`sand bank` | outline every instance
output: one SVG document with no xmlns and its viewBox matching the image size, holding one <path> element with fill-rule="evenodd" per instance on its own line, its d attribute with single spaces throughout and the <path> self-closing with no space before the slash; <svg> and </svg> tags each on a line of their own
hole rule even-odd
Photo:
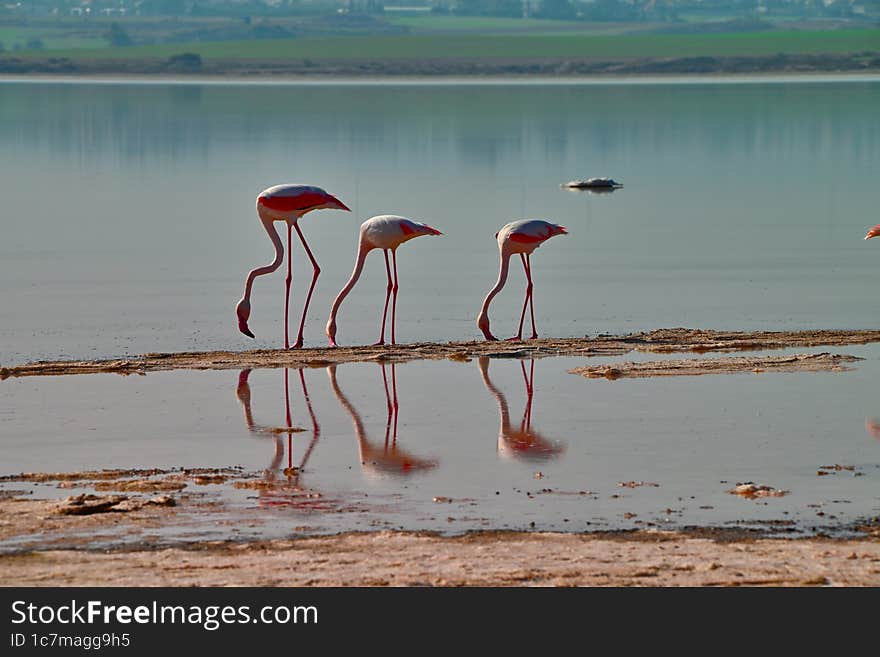
<svg viewBox="0 0 880 657">
<path fill-rule="evenodd" d="M 474 342 L 414 343 L 391 346 L 365 346 L 309 349 L 157 353 L 122 359 L 70 361 L 42 361 L 28 364 L 0 366 L 0 379 L 11 377 L 99 373 L 142 374 L 152 371 L 183 369 L 233 369 L 287 367 L 322 367 L 335 363 L 366 361 L 398 362 L 421 359 L 448 359 L 465 361 L 475 357 L 485 356 L 497 358 L 535 358 L 551 356 L 601 356 L 622 355 L 633 351 L 661 353 L 690 352 L 726 352 L 820 346 L 837 346 L 880 342 L 880 330 L 847 331 L 843 330 L 733 332 L 678 328 L 636 333 L 621 336 L 603 335 L 580 338 L 550 338 L 512 342 Z"/>
<path fill-rule="evenodd" d="M 659 376 L 689 376 L 709 374 L 730 374 L 746 372 L 760 373 L 765 371 L 786 372 L 847 371 L 853 369 L 844 364 L 864 360 L 853 356 L 825 353 L 816 354 L 797 354 L 786 356 L 732 357 L 727 358 L 674 360 L 643 362 L 628 362 L 590 367 L 579 367 L 568 371 L 589 378 L 603 378 L 613 380 L 621 378 L 639 378 Z"/>
<path fill-rule="evenodd" d="M 876 537 L 846 540 L 729 538 L 709 533 L 632 532 L 613 534 L 477 533 L 448 538 L 414 533 L 379 532 L 292 540 L 234 544 L 197 544 L 186 548 L 101 552 L 62 550 L 0 556 L 4 585 L 29 586 L 226 586 L 329 586 L 333 585 L 402 586 L 414 585 L 551 586 L 609 585 L 636 586 L 727 586 L 880 585 L 880 540 Z"/>
</svg>

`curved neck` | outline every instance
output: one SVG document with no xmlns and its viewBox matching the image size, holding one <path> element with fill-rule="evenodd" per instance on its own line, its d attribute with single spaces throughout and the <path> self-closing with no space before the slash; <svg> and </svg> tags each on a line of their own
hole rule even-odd
<svg viewBox="0 0 880 657">
<path fill-rule="evenodd" d="M 275 253 L 275 258 L 271 264 L 253 269 L 249 273 L 246 281 L 243 299 L 249 302 L 253 283 L 256 277 L 274 272 L 283 263 L 284 251 L 281 239 L 273 224 L 273 220 L 261 215 L 260 219 L 274 247 Z"/>
<path fill-rule="evenodd" d="M 487 315 L 489 306 L 493 298 L 499 293 L 506 283 L 508 275 L 511 254 L 502 251 L 500 257 L 500 266 L 498 278 L 494 287 L 490 290 L 485 299 L 481 308 L 481 316 Z"/>
<path fill-rule="evenodd" d="M 336 376 L 336 366 L 332 365 L 327 368 L 328 375 L 330 380 L 331 388 L 337 399 L 346 411 L 351 416 L 359 446 L 359 453 L 363 456 L 365 444 L 367 445 L 365 428 L 362 419 L 357 411 L 339 387 Z"/>
<path fill-rule="evenodd" d="M 488 374 L 489 357 L 479 357 L 478 364 L 484 384 L 489 391 L 495 398 L 499 408 L 500 422 L 501 423 L 500 432 L 502 436 L 509 434 L 510 430 L 510 425 L 509 410 L 506 399 L 503 394 L 491 381 Z"/>
<path fill-rule="evenodd" d="M 337 313 L 343 301 L 353 288 L 357 282 L 363 270 L 365 259 L 368 253 L 373 247 L 367 246 L 362 239 L 359 244 L 356 262 L 353 271 L 349 280 L 336 297 L 333 303 L 328 321 L 328 324 L 334 324 Z"/>
</svg>

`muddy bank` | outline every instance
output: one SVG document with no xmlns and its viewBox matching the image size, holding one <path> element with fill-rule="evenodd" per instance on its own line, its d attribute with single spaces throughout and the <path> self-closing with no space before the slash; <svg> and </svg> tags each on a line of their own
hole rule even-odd
<svg viewBox="0 0 880 657">
<path fill-rule="evenodd" d="M 708 359 L 670 360 L 662 361 L 617 363 L 610 365 L 574 368 L 568 372 L 590 378 L 602 378 L 613 380 L 624 378 L 639 378 L 661 376 L 692 376 L 708 374 L 731 374 L 749 372 L 757 373 L 768 372 L 792 372 L 847 371 L 854 369 L 844 364 L 855 362 L 863 359 L 848 355 L 831 354 L 826 352 L 818 354 L 796 354 L 787 356 L 735 357 Z"/>
<path fill-rule="evenodd" d="M 186 549 L 135 550 L 105 553 L 67 550 L 0 556 L 4 584 L 18 586 L 337 586 L 341 585 L 384 586 L 430 585 L 435 586 L 736 586 L 749 585 L 772 586 L 880 586 L 880 540 L 876 537 L 854 540 L 808 539 L 753 539 L 723 540 L 685 533 L 635 532 L 612 535 L 586 534 L 478 533 L 452 538 L 401 532 L 379 532 L 304 539 L 236 544 L 202 544 Z"/>
<path fill-rule="evenodd" d="M 273 350 L 155 353 L 124 359 L 79 361 L 42 361 L 28 364 L 0 366 L 0 379 L 11 377 L 99 373 L 142 374 L 152 371 L 183 369 L 232 369 L 286 367 L 323 367 L 335 363 L 366 361 L 400 362 L 421 359 L 447 359 L 463 361 L 482 356 L 498 358 L 534 358 L 550 356 L 599 356 L 622 355 L 633 351 L 664 353 L 687 352 L 726 352 L 820 346 L 837 346 L 880 342 L 880 330 L 841 331 L 829 330 L 773 332 L 735 332 L 674 328 L 618 336 L 604 335 L 580 338 L 548 338 L 518 342 L 475 342 L 415 343 L 392 346 L 364 346 L 291 350 Z"/>
</svg>

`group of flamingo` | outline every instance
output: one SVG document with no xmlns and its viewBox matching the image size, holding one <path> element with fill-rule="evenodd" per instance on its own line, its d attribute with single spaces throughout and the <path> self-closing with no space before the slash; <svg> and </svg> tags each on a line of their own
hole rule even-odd
<svg viewBox="0 0 880 657">
<path fill-rule="evenodd" d="M 287 247 L 288 253 L 284 311 L 284 348 L 289 349 L 288 309 L 292 276 L 290 255 L 292 234 L 295 230 L 313 267 L 313 276 L 305 301 L 294 348 L 302 347 L 305 321 L 314 288 L 321 270 L 298 224 L 299 219 L 312 210 L 323 209 L 350 210 L 343 202 L 319 187 L 295 184 L 284 184 L 268 188 L 259 194 L 256 201 L 257 213 L 275 249 L 275 258 L 270 264 L 253 269 L 248 273 L 242 298 L 236 306 L 239 329 L 245 336 L 254 337 L 248 326 L 251 310 L 250 299 L 254 280 L 259 276 L 277 271 L 284 258 L 284 246 L 273 222 L 282 221 L 287 224 Z M 423 223 L 395 215 L 378 215 L 367 220 L 361 225 L 356 261 L 351 277 L 333 301 L 325 332 L 331 347 L 336 347 L 336 317 L 343 301 L 353 288 L 361 275 L 366 257 L 373 249 L 382 249 L 385 259 L 387 286 L 378 345 L 384 345 L 389 300 L 391 304 L 390 343 L 396 344 L 396 312 L 398 285 L 396 250 L 404 242 L 423 235 L 442 235 L 440 231 Z M 532 332 L 530 339 L 536 338 L 530 256 L 543 242 L 556 235 L 567 234 L 564 227 L 547 221 L 534 219 L 516 221 L 506 224 L 496 234 L 500 255 L 500 268 L 497 281 L 485 298 L 477 318 L 477 325 L 487 340 L 497 340 L 490 330 L 488 311 L 491 301 L 506 284 L 511 256 L 520 255 L 527 281 L 527 287 L 517 335 L 510 340 L 521 340 L 526 308 L 530 309 Z"/>
<path fill-rule="evenodd" d="M 271 264 L 251 270 L 247 276 L 243 296 L 236 308 L 240 332 L 250 337 L 254 337 L 248 326 L 251 309 L 250 298 L 255 277 L 276 271 L 284 259 L 284 247 L 273 223 L 282 220 L 287 224 L 287 245 L 288 253 L 284 313 L 284 348 L 289 349 L 288 309 L 292 276 L 290 253 L 293 229 L 295 230 L 313 267 L 313 276 L 305 301 L 294 348 L 302 348 L 304 325 L 310 301 L 321 270 L 298 224 L 299 219 L 312 210 L 323 209 L 350 210 L 343 202 L 319 187 L 295 184 L 284 184 L 271 187 L 260 193 L 256 200 L 257 213 L 275 249 L 275 258 Z M 426 224 L 395 215 L 378 215 L 367 220 L 361 225 L 356 261 L 350 278 L 333 302 L 325 331 L 331 347 L 336 347 L 336 317 L 343 301 L 359 280 L 368 252 L 382 248 L 385 260 L 387 285 L 379 339 L 374 345 L 385 345 L 385 332 L 389 301 L 391 301 L 391 345 L 396 344 L 396 312 L 398 285 L 396 250 L 403 243 L 423 235 L 442 235 L 440 231 Z M 527 306 L 530 311 L 532 330 L 529 340 L 537 338 L 535 325 L 530 257 L 534 250 L 553 236 L 567 234 L 565 227 L 543 220 L 534 219 L 509 222 L 495 234 L 500 254 L 499 278 L 486 296 L 477 317 L 477 325 L 487 340 L 497 340 L 491 332 L 488 312 L 491 301 L 506 284 L 511 256 L 520 255 L 527 282 L 526 292 L 517 333 L 511 340 L 521 340 Z M 870 229 L 864 239 L 880 236 L 880 223 Z"/>
</svg>

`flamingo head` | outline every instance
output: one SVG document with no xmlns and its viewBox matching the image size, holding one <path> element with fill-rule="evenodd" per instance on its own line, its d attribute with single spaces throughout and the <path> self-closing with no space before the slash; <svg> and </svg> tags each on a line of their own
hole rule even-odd
<svg viewBox="0 0 880 657">
<path fill-rule="evenodd" d="M 864 239 L 867 240 L 880 235 L 880 223 L 870 229 L 866 235 Z"/>
<path fill-rule="evenodd" d="M 489 318 L 486 312 L 482 311 L 479 315 L 477 319 L 477 325 L 478 327 L 484 335 L 485 339 L 488 341 L 495 341 L 498 339 L 490 333 L 490 325 Z"/>
<path fill-rule="evenodd" d="M 336 347 L 338 346 L 335 340 L 337 329 L 335 317 L 331 317 L 328 321 L 326 327 L 325 332 L 328 338 L 330 348 L 331 347 Z"/>
<path fill-rule="evenodd" d="M 243 298 L 236 306 L 236 312 L 238 319 L 238 323 L 240 332 L 251 338 L 255 337 L 248 327 L 248 321 L 250 314 L 250 309 L 251 311 L 249 300 Z"/>
</svg>

